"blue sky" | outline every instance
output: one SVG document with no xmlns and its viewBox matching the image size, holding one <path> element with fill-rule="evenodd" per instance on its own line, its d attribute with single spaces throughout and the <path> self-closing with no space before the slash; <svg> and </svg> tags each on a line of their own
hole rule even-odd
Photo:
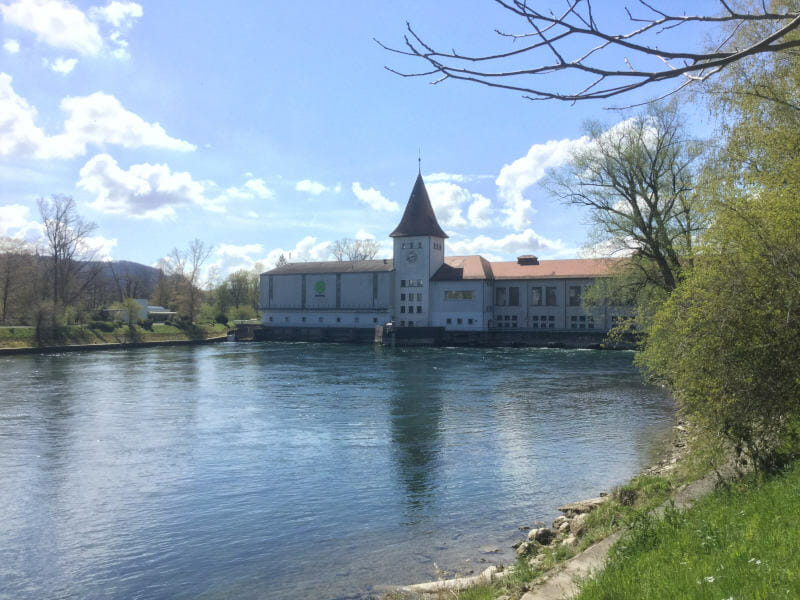
<svg viewBox="0 0 800 600">
<path fill-rule="evenodd" d="M 497 47 L 493 28 L 508 22 L 505 13 L 488 0 L 460 2 L 314 1 L 299 3 L 257 2 L 70 2 L 66 0 L 0 0 L 0 235 L 36 237 L 36 198 L 56 193 L 74 196 L 83 217 L 98 224 L 94 243 L 102 255 L 151 264 L 196 237 L 216 247 L 210 261 L 221 274 L 260 262 L 268 268 L 282 251 L 296 260 L 328 259 L 328 243 L 343 237 L 373 237 L 383 244 L 382 257 L 391 255 L 387 235 L 397 223 L 416 177 L 418 151 L 422 157 L 422 172 L 441 224 L 449 234 L 447 254 L 476 254 L 507 260 L 526 252 L 549 258 L 580 256 L 587 239 L 585 214 L 548 196 L 537 184 L 547 168 L 561 165 L 580 136 L 583 119 L 596 117 L 610 123 L 623 118 L 600 103 L 531 102 L 516 95 L 456 82 L 430 86 L 427 79 L 403 79 L 384 70 L 385 65 L 413 71 L 415 65 L 380 48 L 372 38 L 399 45 L 408 20 L 433 43 L 467 49 Z"/>
</svg>

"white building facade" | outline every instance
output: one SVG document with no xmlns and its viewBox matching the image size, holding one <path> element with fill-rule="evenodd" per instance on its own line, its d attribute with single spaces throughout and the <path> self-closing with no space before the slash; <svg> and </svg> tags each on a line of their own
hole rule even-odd
<svg viewBox="0 0 800 600">
<path fill-rule="evenodd" d="M 259 282 L 262 325 L 281 327 L 322 327 L 371 328 L 391 322 L 396 327 L 438 327 L 454 331 L 481 331 L 505 329 L 607 331 L 624 310 L 601 306 L 588 315 L 580 302 L 586 290 L 599 277 L 607 277 L 615 261 L 608 259 L 539 260 L 535 256 L 525 255 L 512 262 L 491 262 L 480 256 L 445 256 L 447 234 L 439 226 L 421 176 L 417 179 L 400 223 L 390 235 L 393 240 L 393 259 L 290 263 L 263 273 Z"/>
</svg>

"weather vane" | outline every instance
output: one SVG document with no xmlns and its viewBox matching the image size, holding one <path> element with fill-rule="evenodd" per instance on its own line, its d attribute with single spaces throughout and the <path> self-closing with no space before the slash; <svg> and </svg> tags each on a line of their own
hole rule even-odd
<svg viewBox="0 0 800 600">
<path fill-rule="evenodd" d="M 418 148 L 418 172 L 421 176 L 421 149 Z"/>
</svg>

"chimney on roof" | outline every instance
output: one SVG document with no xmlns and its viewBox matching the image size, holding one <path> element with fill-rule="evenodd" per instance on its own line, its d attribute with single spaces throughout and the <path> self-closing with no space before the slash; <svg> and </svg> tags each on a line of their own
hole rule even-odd
<svg viewBox="0 0 800 600">
<path fill-rule="evenodd" d="M 518 257 L 517 261 L 519 265 L 539 265 L 538 257 L 534 255 L 522 255 Z"/>
</svg>

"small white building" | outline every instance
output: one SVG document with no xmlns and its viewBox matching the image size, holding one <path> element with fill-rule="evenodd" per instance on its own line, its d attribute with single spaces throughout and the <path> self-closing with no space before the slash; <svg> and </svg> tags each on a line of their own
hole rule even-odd
<svg viewBox="0 0 800 600">
<path fill-rule="evenodd" d="M 445 256 L 446 234 L 439 225 L 422 178 L 419 174 L 399 225 L 390 235 L 393 240 L 393 259 L 290 263 L 263 273 L 260 280 L 261 321 L 265 326 L 371 328 L 391 322 L 397 327 L 439 327 L 455 331 L 482 331 L 502 329 L 609 330 L 618 312 L 609 307 L 598 308 L 590 315 L 581 306 L 581 297 L 596 278 L 608 276 L 614 259 L 538 260 L 534 255 L 525 255 L 512 262 L 491 262 L 480 256 Z"/>
</svg>

